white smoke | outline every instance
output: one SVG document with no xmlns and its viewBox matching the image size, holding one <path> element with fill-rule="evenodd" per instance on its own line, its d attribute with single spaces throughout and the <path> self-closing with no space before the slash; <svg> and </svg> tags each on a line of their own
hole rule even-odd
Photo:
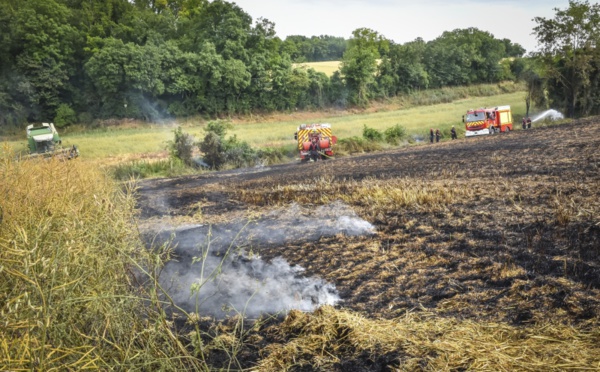
<svg viewBox="0 0 600 372">
<path fill-rule="evenodd" d="M 251 256 L 242 251 L 232 257 L 220 257 L 209 253 L 202 261 L 191 264 L 168 265 L 162 283 L 170 285 L 168 292 L 177 305 L 189 311 L 220 317 L 233 313 L 237 313 L 253 318 L 265 313 L 272 314 L 296 309 L 304 311 L 313 311 L 316 307 L 327 304 L 333 305 L 339 301 L 339 297 L 334 286 L 318 278 L 309 278 L 301 276 L 304 269 L 298 266 L 290 266 L 283 258 L 276 258 L 267 263 L 257 255 Z"/>
<path fill-rule="evenodd" d="M 374 234 L 374 227 L 369 223 L 359 218 L 351 209 L 340 202 L 314 208 L 303 208 L 294 203 L 288 208 L 275 211 L 255 221 L 247 222 L 240 221 L 210 226 L 200 225 L 181 226 L 173 231 L 161 232 L 154 242 L 166 241 L 173 235 L 176 259 L 167 263 L 159 280 L 176 304 L 186 310 L 217 317 L 223 317 L 234 312 L 250 317 L 256 317 L 264 313 L 286 312 L 292 309 L 311 311 L 322 305 L 335 305 L 340 299 L 334 286 L 317 277 L 305 277 L 303 267 L 289 265 L 283 258 L 276 258 L 267 263 L 259 256 L 260 248 L 266 246 L 283 246 L 293 242 L 317 240 L 321 237 L 343 234 L 351 236 Z"/>
</svg>

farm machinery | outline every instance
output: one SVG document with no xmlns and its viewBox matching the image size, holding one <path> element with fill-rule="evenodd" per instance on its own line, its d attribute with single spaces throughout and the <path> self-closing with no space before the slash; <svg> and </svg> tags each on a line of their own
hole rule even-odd
<svg viewBox="0 0 600 372">
<path fill-rule="evenodd" d="M 79 149 L 74 145 L 68 148 L 62 148 L 62 140 L 61 140 L 58 133 L 55 128 L 53 123 L 42 123 L 39 127 L 32 124 L 27 126 L 26 130 L 28 143 L 29 154 L 27 158 L 32 158 L 43 157 L 41 158 L 57 157 L 67 159 L 72 159 L 79 156 Z"/>
<path fill-rule="evenodd" d="M 480 135 L 494 134 L 496 133 L 503 132 L 507 133 L 513 130 L 511 108 L 508 106 L 500 106 L 492 108 L 488 108 L 472 109 L 467 111 L 466 115 L 463 115 L 463 120 L 466 129 L 465 136 L 468 137 Z"/>
<path fill-rule="evenodd" d="M 337 142 L 337 137 L 332 135 L 331 126 L 332 125 L 324 123 L 322 124 L 302 124 L 298 127 L 294 137 L 297 142 L 301 161 L 314 161 L 328 159 L 334 156 L 333 147 Z"/>
</svg>

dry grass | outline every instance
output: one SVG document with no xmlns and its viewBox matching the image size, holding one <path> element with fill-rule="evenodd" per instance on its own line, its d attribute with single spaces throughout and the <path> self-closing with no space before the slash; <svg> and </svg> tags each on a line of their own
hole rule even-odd
<svg viewBox="0 0 600 372">
<path fill-rule="evenodd" d="M 408 208 L 433 212 L 440 210 L 446 205 L 470 194 L 468 188 L 462 187 L 457 182 L 435 181 L 427 182 L 422 180 L 416 181 L 402 178 L 384 181 L 373 178 L 368 178 L 360 180 L 341 180 L 325 176 L 312 179 L 308 182 L 294 184 L 280 185 L 270 188 L 251 187 L 238 189 L 238 198 L 246 203 L 258 205 L 273 205 L 282 206 L 293 202 L 301 204 L 326 204 L 340 199 L 347 204 L 368 207 L 373 215 L 382 213 L 386 214 L 399 209 Z"/>
<path fill-rule="evenodd" d="M 4 147 L 0 159 L 0 369 L 49 371 L 90 369 L 161 370 L 202 369 L 202 364 L 190 355 L 173 333 L 154 297 L 147 293 L 136 281 L 133 272 L 138 272 L 138 279 L 145 268 L 151 270 L 161 262 L 160 257 L 151 255 L 143 248 L 134 228 L 134 200 L 130 189 L 124 190 L 106 175 L 76 160 L 66 162 L 55 159 L 14 162 L 11 150 Z"/>
<path fill-rule="evenodd" d="M 547 371 L 596 370 L 600 368 L 600 331 L 596 328 L 585 332 L 565 325 L 549 323 L 542 326 L 520 328 L 503 324 L 477 322 L 440 317 L 433 313 L 408 313 L 398 318 L 387 320 L 372 320 L 351 312 L 323 306 L 312 315 L 294 311 L 290 312 L 282 324 L 271 330 L 280 342 L 268 346 L 262 353 L 264 357 L 254 371 L 297 371 L 307 367 L 311 370 L 326 371 L 364 370 L 380 365 L 398 371 L 449 371 L 466 370 L 489 371 Z"/>
<path fill-rule="evenodd" d="M 339 71 L 341 65 L 341 61 L 324 61 L 322 62 L 312 62 L 298 63 L 294 64 L 294 67 L 299 68 L 311 68 L 318 72 L 324 73 L 328 76 L 332 76 L 335 71 Z"/>
</svg>

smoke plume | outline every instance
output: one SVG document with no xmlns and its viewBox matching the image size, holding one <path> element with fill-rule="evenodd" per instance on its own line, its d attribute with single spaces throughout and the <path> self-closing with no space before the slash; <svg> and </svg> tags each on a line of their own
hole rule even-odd
<svg viewBox="0 0 600 372">
<path fill-rule="evenodd" d="M 353 236 L 375 233 L 373 226 L 360 218 L 348 207 L 339 202 L 309 210 L 295 204 L 286 209 L 276 211 L 253 221 L 238 221 L 210 226 L 204 225 L 194 225 L 182 226 L 174 230 L 161 232 L 155 238 L 155 243 L 172 239 L 175 258 L 166 264 L 159 281 L 177 305 L 188 311 L 220 318 L 233 313 L 239 313 L 252 318 L 264 313 L 277 313 L 295 309 L 311 311 L 321 305 L 337 303 L 340 299 L 334 286 L 317 277 L 304 277 L 302 267 L 290 265 L 281 257 L 267 262 L 260 257 L 260 248 L 267 246 L 281 246 L 284 250 L 287 243 L 316 240 L 321 237 L 342 234 Z"/>
</svg>

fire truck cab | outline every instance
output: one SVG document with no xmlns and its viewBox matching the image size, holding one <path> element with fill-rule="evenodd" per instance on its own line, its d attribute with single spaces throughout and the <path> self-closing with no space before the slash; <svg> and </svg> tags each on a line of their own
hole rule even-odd
<svg viewBox="0 0 600 372">
<path fill-rule="evenodd" d="M 468 137 L 480 135 L 495 134 L 495 133 L 504 132 L 508 133 L 513 130 L 512 117 L 510 106 L 500 106 L 492 108 L 488 108 L 472 109 L 467 111 L 466 115 L 463 116 L 463 121 L 466 129 L 465 136 Z"/>
</svg>

